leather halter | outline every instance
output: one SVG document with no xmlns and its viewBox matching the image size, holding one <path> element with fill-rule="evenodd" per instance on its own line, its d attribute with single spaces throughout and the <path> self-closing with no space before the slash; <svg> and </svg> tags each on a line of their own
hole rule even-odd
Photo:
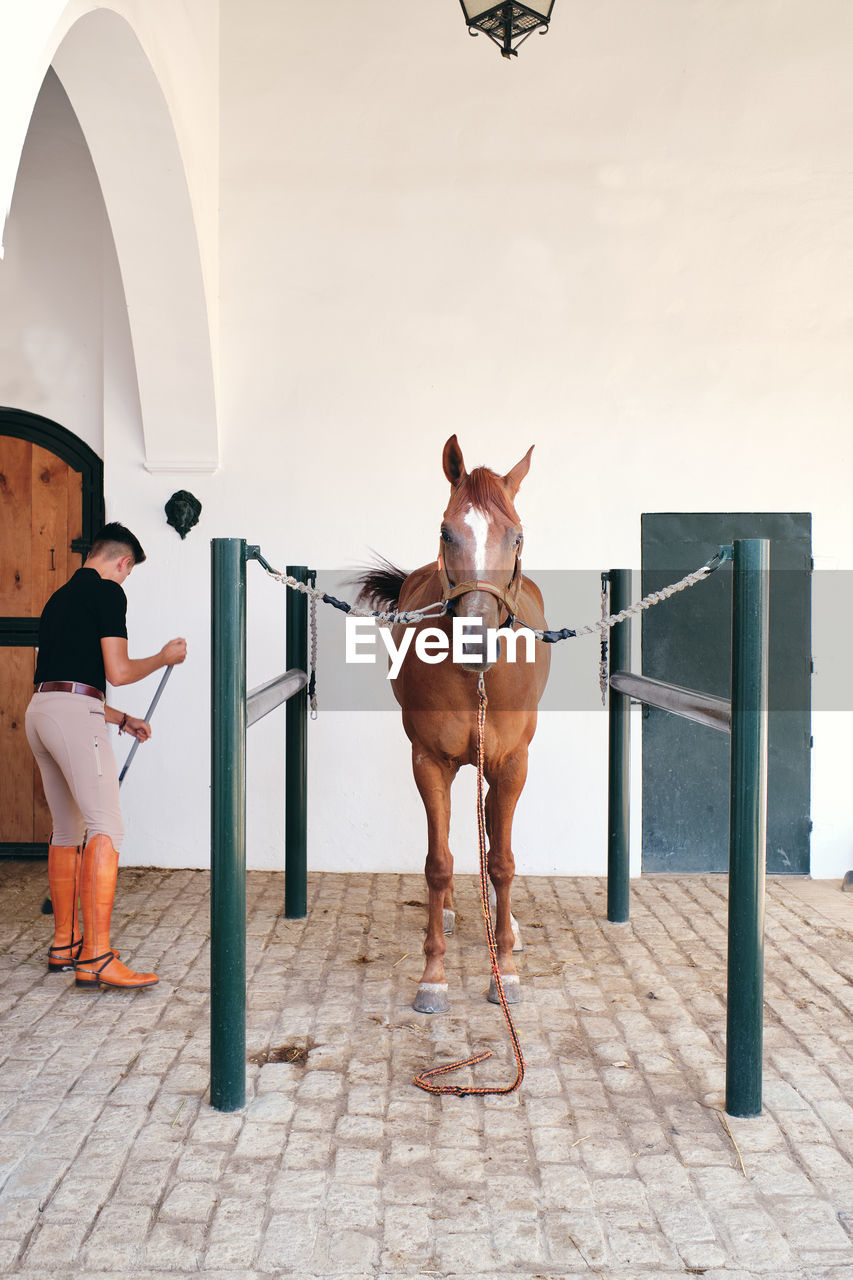
<svg viewBox="0 0 853 1280">
<path fill-rule="evenodd" d="M 507 623 L 511 625 L 516 620 L 518 603 L 522 583 L 521 556 L 521 548 L 517 549 L 512 575 L 506 587 L 502 588 L 486 580 L 472 579 L 455 585 L 451 583 L 444 563 L 443 544 L 440 544 L 437 565 L 443 601 L 447 604 L 466 594 L 474 592 L 483 592 L 493 595 L 507 611 Z"/>
</svg>

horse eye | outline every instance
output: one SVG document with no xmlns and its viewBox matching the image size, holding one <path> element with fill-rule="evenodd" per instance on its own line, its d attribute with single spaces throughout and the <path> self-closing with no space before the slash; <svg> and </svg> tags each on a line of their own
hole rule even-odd
<svg viewBox="0 0 853 1280">
<path fill-rule="evenodd" d="M 452 536 L 448 529 L 442 528 L 440 532 L 441 541 L 447 544 L 452 542 Z"/>
</svg>

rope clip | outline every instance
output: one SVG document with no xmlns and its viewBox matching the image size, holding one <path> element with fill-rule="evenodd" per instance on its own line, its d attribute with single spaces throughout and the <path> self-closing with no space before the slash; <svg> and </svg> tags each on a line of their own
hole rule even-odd
<svg viewBox="0 0 853 1280">
<path fill-rule="evenodd" d="M 257 560 L 265 570 L 275 576 L 280 577 L 278 571 L 273 568 L 261 553 L 261 549 L 259 545 L 247 545 L 246 550 L 246 560 Z"/>
</svg>

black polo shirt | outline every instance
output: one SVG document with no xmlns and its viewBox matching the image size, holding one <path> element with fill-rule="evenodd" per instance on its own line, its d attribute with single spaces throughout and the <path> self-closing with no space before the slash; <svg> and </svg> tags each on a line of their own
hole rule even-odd
<svg viewBox="0 0 853 1280">
<path fill-rule="evenodd" d="M 47 681 L 76 681 L 90 685 L 106 693 L 106 678 L 100 641 L 104 637 L 127 638 L 126 617 L 127 600 L 122 587 L 114 581 L 103 579 L 93 568 L 78 569 L 70 580 L 50 597 L 41 615 L 39 627 L 39 648 L 34 680 L 36 684 Z"/>
</svg>

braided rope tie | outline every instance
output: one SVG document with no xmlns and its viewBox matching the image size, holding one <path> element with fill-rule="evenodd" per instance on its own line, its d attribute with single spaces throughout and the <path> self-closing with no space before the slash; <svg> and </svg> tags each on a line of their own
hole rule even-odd
<svg viewBox="0 0 853 1280">
<path fill-rule="evenodd" d="M 315 721 L 318 717 L 318 704 L 316 688 L 318 647 L 317 612 L 317 598 L 312 596 L 309 607 L 310 653 L 309 667 L 310 666 L 308 691 L 311 719 Z"/>
<path fill-rule="evenodd" d="M 628 618 L 637 615 L 706 579 L 712 571 L 707 564 L 675 583 L 651 593 L 640 600 L 622 610 L 618 614 L 606 616 L 600 621 L 577 630 L 576 636 L 593 634 L 597 631 L 602 633 Z"/>
<path fill-rule="evenodd" d="M 600 637 L 599 676 L 599 684 L 602 707 L 606 706 L 609 676 L 608 634 L 602 631 Z M 609 599 L 609 576 L 602 572 L 601 579 L 601 618 L 603 622 L 608 617 L 609 611 L 608 603 Z"/>
<path fill-rule="evenodd" d="M 630 617 L 637 615 L 683 591 L 703 581 L 720 566 L 727 557 L 722 547 L 707 563 L 676 582 L 651 593 L 617 613 L 603 617 L 598 621 L 576 629 L 564 628 L 558 630 L 530 629 L 538 640 L 549 643 L 598 633 L 603 638 L 611 628 Z M 330 605 L 351 616 L 375 619 L 381 623 L 407 625 L 431 618 L 439 618 L 447 612 L 448 602 L 439 600 L 419 610 L 399 612 L 364 609 L 336 598 L 287 574 L 282 574 L 260 560 L 265 572 L 280 584 L 306 595 L 314 602 L 319 601 Z"/>
<path fill-rule="evenodd" d="M 481 672 L 478 685 L 479 700 L 477 720 L 477 815 L 481 904 L 485 924 L 492 971 L 501 1007 L 512 1042 L 517 1069 L 513 1084 L 502 1086 L 466 1086 L 431 1083 L 434 1077 L 476 1065 L 492 1056 L 490 1049 L 466 1059 L 439 1066 L 420 1073 L 413 1079 L 416 1085 L 429 1093 L 459 1096 L 507 1095 L 518 1089 L 522 1082 L 525 1068 L 520 1042 L 507 1002 L 498 963 L 497 946 L 488 898 L 487 859 L 487 842 L 483 790 L 484 760 L 484 742 L 487 699 L 483 674 Z"/>
<path fill-rule="evenodd" d="M 649 594 L 615 614 L 611 614 L 594 623 L 575 629 L 548 630 L 532 629 L 536 638 L 547 643 L 553 643 L 563 639 L 579 637 L 599 633 L 603 638 L 610 629 L 630 617 L 637 615 L 683 591 L 705 580 L 722 564 L 726 557 L 722 548 L 707 563 L 676 582 Z"/>
<path fill-rule="evenodd" d="M 387 624 L 411 624 L 427 618 L 438 618 L 445 614 L 447 607 L 446 602 L 442 601 L 435 602 L 419 610 L 404 612 L 394 612 L 366 609 L 338 599 L 319 589 L 302 582 L 290 575 L 281 573 L 261 562 L 262 566 L 269 576 L 279 583 L 309 597 L 315 605 L 318 600 L 355 617 L 372 618 Z"/>
</svg>

